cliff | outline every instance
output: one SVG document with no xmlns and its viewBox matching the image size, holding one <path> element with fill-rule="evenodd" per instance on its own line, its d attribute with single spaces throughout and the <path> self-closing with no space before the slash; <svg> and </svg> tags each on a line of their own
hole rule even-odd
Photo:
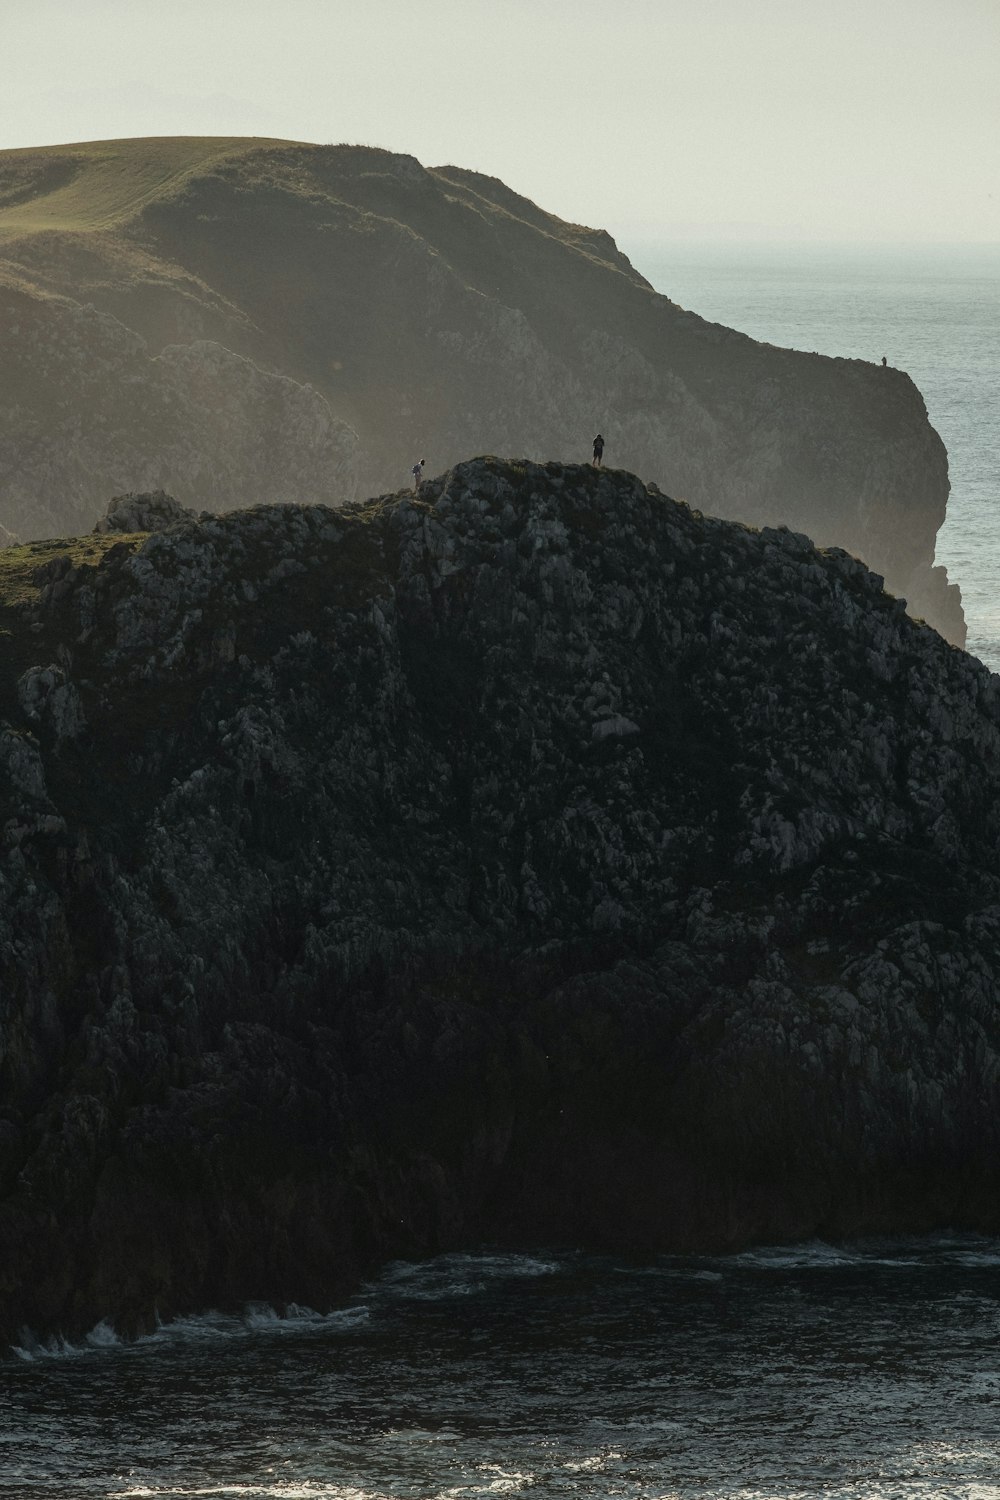
<svg viewBox="0 0 1000 1500">
<path fill-rule="evenodd" d="M 304 495 L 335 502 L 354 496 L 357 437 L 316 392 L 205 339 L 152 351 L 145 340 L 108 314 L 61 299 L 44 299 L 0 287 L 0 337 L 5 351 L 0 386 L 0 505 L 9 529 L 23 538 L 70 533 L 92 526 L 97 514 L 96 496 L 126 490 L 146 491 L 171 483 L 198 505 L 224 511 L 254 501 L 289 501 Z"/>
<path fill-rule="evenodd" d="M 255 500 L 338 501 L 396 486 L 422 455 L 436 471 L 475 451 L 523 452 L 538 460 L 582 460 L 598 427 L 608 440 L 608 458 L 707 511 L 759 524 L 784 524 L 859 555 L 886 577 L 889 587 L 957 644 L 965 642 L 959 595 L 932 561 L 948 493 L 946 456 L 912 381 L 901 371 L 776 349 L 707 322 L 656 293 L 604 233 L 562 222 L 493 179 L 454 167 L 426 170 L 412 158 L 366 148 L 241 140 L 166 139 L 0 153 L 0 323 L 13 361 L 0 387 L 0 522 L 21 536 L 89 527 L 115 491 L 163 487 L 188 506 L 222 511 Z"/>
<path fill-rule="evenodd" d="M 1000 682 L 906 613 L 859 561 L 794 534 L 707 518 L 623 472 L 483 459 L 458 466 L 421 490 L 345 507 L 264 506 L 219 517 L 181 515 L 165 496 L 126 499 L 111 525 L 165 524 L 153 535 L 115 529 L 2 554 L 0 966 L 0 1328 L 81 1330 L 106 1315 L 132 1330 L 177 1310 L 256 1298 L 328 1304 L 378 1259 L 482 1242 L 564 1242 L 638 1250 L 724 1247 L 771 1239 L 965 1225 L 998 1230 Z"/>
</svg>

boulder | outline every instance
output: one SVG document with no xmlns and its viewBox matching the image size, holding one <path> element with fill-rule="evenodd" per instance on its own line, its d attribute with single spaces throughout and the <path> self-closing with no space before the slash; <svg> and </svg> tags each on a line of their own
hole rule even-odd
<svg viewBox="0 0 1000 1500">
<path fill-rule="evenodd" d="M 161 531 L 184 520 L 196 520 L 196 511 L 183 507 L 163 490 L 139 494 L 132 492 L 112 498 L 103 517 L 94 526 L 95 533 L 105 533 L 113 531 L 130 532 L 148 532 Z"/>
</svg>

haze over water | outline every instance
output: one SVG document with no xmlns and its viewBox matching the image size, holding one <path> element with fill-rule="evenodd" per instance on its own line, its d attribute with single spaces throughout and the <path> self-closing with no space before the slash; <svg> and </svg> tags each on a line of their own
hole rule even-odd
<svg viewBox="0 0 1000 1500">
<path fill-rule="evenodd" d="M 947 567 L 951 582 L 960 584 L 968 627 L 968 650 L 994 671 L 1000 671 L 1000 249 L 989 247 L 825 247 L 646 245 L 622 247 L 656 289 L 698 314 L 779 346 L 879 363 L 884 353 L 890 365 L 907 371 L 923 395 L 930 420 L 948 449 L 951 486 L 946 523 L 939 534 L 936 561 Z"/>
</svg>

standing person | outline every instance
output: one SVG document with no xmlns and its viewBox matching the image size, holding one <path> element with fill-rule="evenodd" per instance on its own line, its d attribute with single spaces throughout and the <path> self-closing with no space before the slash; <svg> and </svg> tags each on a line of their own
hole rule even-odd
<svg viewBox="0 0 1000 1500">
<path fill-rule="evenodd" d="M 602 464 L 604 445 L 604 440 L 602 435 L 598 434 L 593 441 L 593 463 L 598 466 Z"/>
<path fill-rule="evenodd" d="M 883 368 L 887 367 L 887 359 L 885 355 L 883 355 L 881 361 L 882 366 Z"/>
<path fill-rule="evenodd" d="M 419 490 L 422 478 L 422 473 L 426 460 L 422 459 L 414 465 L 411 471 L 413 479 L 413 486 L 415 492 Z"/>
</svg>

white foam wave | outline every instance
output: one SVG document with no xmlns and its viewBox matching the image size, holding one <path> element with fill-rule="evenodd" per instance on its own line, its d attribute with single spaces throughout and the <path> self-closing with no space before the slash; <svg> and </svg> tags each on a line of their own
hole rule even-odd
<svg viewBox="0 0 1000 1500">
<path fill-rule="evenodd" d="M 291 1303 L 280 1312 L 269 1304 L 251 1304 L 244 1313 L 243 1321 L 248 1330 L 254 1331 L 258 1330 L 284 1332 L 295 1332 L 305 1328 L 353 1327 L 369 1319 L 370 1311 L 366 1305 L 357 1305 L 323 1314 L 307 1306 Z"/>
<path fill-rule="evenodd" d="M 122 1340 L 109 1320 L 101 1320 L 85 1337 L 85 1342 L 92 1348 L 105 1348 L 114 1347 L 121 1344 Z"/>
<path fill-rule="evenodd" d="M 151 1497 L 161 1500 L 165 1497 L 176 1497 L 180 1500 L 196 1500 L 200 1497 L 213 1497 L 217 1500 L 393 1500 L 392 1496 L 381 1490 L 362 1489 L 356 1486 L 315 1482 L 275 1481 L 277 1482 L 233 1483 L 220 1485 L 178 1486 L 158 1486 L 154 1488 L 141 1485 L 108 1492 L 108 1500 L 147 1500 Z"/>
<path fill-rule="evenodd" d="M 371 1313 L 366 1305 L 357 1305 L 324 1313 L 293 1303 L 280 1311 L 269 1304 L 249 1304 L 241 1314 L 226 1314 L 212 1310 L 159 1323 L 152 1333 L 140 1335 L 132 1342 L 121 1339 L 108 1320 L 102 1320 L 77 1343 L 58 1335 L 41 1340 L 28 1329 L 21 1329 L 18 1343 L 10 1346 L 11 1353 L 25 1362 L 49 1359 L 67 1360 L 91 1354 L 119 1349 L 182 1343 L 204 1343 L 236 1339 L 262 1333 L 280 1336 L 315 1330 L 350 1329 L 366 1322 Z"/>
<path fill-rule="evenodd" d="M 474 1295 L 483 1291 L 489 1284 L 506 1280 L 545 1276 L 557 1273 L 560 1269 L 559 1262 L 524 1254 L 486 1254 L 478 1255 L 453 1253 L 422 1262 L 396 1261 L 386 1267 L 377 1281 L 368 1285 L 368 1292 L 415 1300 L 433 1300 Z"/>
<path fill-rule="evenodd" d="M 840 1268 L 857 1263 L 859 1257 L 841 1248 L 823 1242 L 816 1241 L 792 1246 L 763 1246 L 721 1258 L 729 1265 L 765 1270 Z"/>
<path fill-rule="evenodd" d="M 385 1269 L 377 1282 L 369 1283 L 368 1292 L 423 1301 L 474 1295 L 494 1281 L 550 1275 L 560 1270 L 558 1262 L 527 1254 L 461 1254 L 454 1253 L 423 1262 L 394 1262 Z M 279 1311 L 269 1304 L 253 1303 L 237 1315 L 210 1310 L 161 1322 L 152 1333 L 141 1335 L 129 1347 L 183 1342 L 206 1343 L 262 1333 L 289 1334 L 310 1330 L 353 1329 L 370 1319 L 370 1306 L 360 1303 L 326 1313 L 293 1302 Z M 125 1345 L 108 1320 L 102 1320 L 78 1344 L 58 1335 L 44 1340 L 24 1328 L 10 1351 L 24 1361 L 72 1358 Z"/>
<path fill-rule="evenodd" d="M 797 1245 L 761 1246 L 734 1255 L 719 1257 L 716 1263 L 726 1266 L 766 1271 L 811 1270 L 877 1267 L 903 1271 L 916 1268 L 947 1265 L 990 1268 L 1000 1265 L 1000 1241 L 973 1235 L 948 1235 L 891 1239 L 867 1240 L 835 1245 L 820 1241 L 805 1242 Z"/>
<path fill-rule="evenodd" d="M 124 1343 L 108 1320 L 102 1320 L 84 1336 L 81 1342 L 75 1343 L 59 1335 L 43 1339 L 36 1337 L 31 1330 L 23 1327 L 19 1336 L 21 1343 L 10 1345 L 11 1353 L 26 1362 L 48 1359 L 64 1360 L 85 1355 L 92 1351 L 119 1347 Z"/>
<path fill-rule="evenodd" d="M 576 1473 L 599 1472 L 615 1461 L 620 1461 L 624 1456 L 621 1452 L 613 1451 L 607 1451 L 579 1460 L 569 1460 L 562 1463 L 561 1468 Z"/>
<path fill-rule="evenodd" d="M 213 1310 L 160 1324 L 154 1332 L 141 1338 L 140 1343 L 229 1340 L 255 1334 L 293 1335 L 305 1331 L 316 1331 L 340 1328 L 349 1329 L 365 1322 L 370 1315 L 369 1308 L 360 1304 L 326 1313 L 298 1304 L 290 1304 L 280 1310 L 267 1303 L 252 1303 L 239 1314 L 224 1314 Z"/>
<path fill-rule="evenodd" d="M 24 1328 L 19 1333 L 19 1342 L 10 1346 L 11 1352 L 22 1361 L 29 1362 L 48 1359 L 66 1359 L 75 1357 L 87 1352 L 86 1347 L 74 1344 L 61 1336 L 54 1336 L 44 1339 L 38 1339 L 30 1329 Z"/>
<path fill-rule="evenodd" d="M 491 1475 L 496 1476 L 465 1492 L 471 1497 L 482 1493 L 491 1494 L 508 1494 L 520 1492 L 534 1483 L 534 1475 L 528 1472 L 507 1469 L 497 1464 L 479 1464 L 478 1469 L 484 1476 Z"/>
</svg>

